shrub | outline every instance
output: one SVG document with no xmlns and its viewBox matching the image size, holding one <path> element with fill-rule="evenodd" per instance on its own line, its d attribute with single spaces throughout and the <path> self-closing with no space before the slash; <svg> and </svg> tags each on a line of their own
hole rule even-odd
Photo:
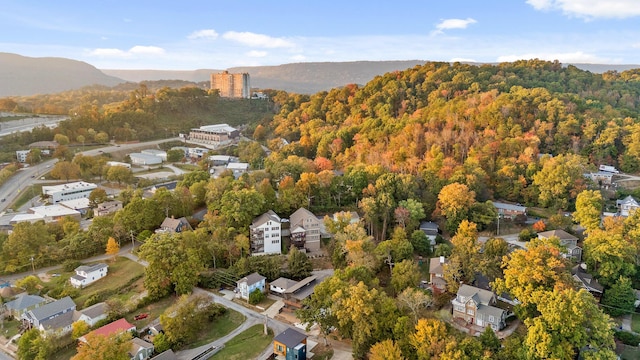
<svg viewBox="0 0 640 360">
<path fill-rule="evenodd" d="M 260 289 L 256 289 L 250 293 L 249 296 L 249 303 L 251 304 L 255 304 L 259 303 L 264 300 L 265 296 L 265 295 Z"/>
<path fill-rule="evenodd" d="M 78 267 L 82 265 L 81 261 L 69 259 L 71 260 L 68 260 L 64 261 L 63 266 L 62 264 L 64 272 L 69 272 L 73 271 Z"/>
<path fill-rule="evenodd" d="M 620 340 L 622 342 L 627 345 L 636 346 L 640 343 L 640 336 L 626 331 L 615 331 L 614 335 L 616 339 Z"/>
<path fill-rule="evenodd" d="M 530 229 L 526 228 L 527 229 L 523 229 L 519 234 L 519 240 L 521 241 L 525 241 L 525 242 L 529 241 L 537 236 L 537 233 L 534 231 Z"/>
</svg>

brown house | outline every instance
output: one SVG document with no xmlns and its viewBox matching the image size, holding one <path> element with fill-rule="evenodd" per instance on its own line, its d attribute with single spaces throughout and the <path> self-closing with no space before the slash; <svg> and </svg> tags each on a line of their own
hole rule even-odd
<svg viewBox="0 0 640 360">
<path fill-rule="evenodd" d="M 446 282 L 443 275 L 444 271 L 443 267 L 447 262 L 444 256 L 439 257 L 430 259 L 429 268 L 429 282 L 433 288 L 436 288 L 441 291 L 445 291 L 447 283 Z"/>
<path fill-rule="evenodd" d="M 506 326 L 506 318 L 507 312 L 503 309 L 496 307 L 497 299 L 495 294 L 490 291 L 464 284 L 460 286 L 455 299 L 451 300 L 453 308 L 452 314 L 454 318 L 462 319 L 469 324 L 473 324 L 482 327 L 490 326 L 494 331 L 498 331 L 502 329 Z"/>
</svg>

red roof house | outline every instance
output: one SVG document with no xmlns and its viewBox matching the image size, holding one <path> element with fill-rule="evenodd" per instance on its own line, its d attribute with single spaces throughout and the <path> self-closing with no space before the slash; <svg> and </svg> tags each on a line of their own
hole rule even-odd
<svg viewBox="0 0 640 360">
<path fill-rule="evenodd" d="M 105 336 L 109 336 L 115 334 L 119 334 L 123 333 L 127 331 L 132 331 L 136 330 L 136 327 L 130 323 L 124 318 L 119 319 L 119 320 L 112 322 L 97 329 L 84 336 L 79 338 L 80 341 L 86 342 L 86 336 L 90 334 Z"/>
</svg>

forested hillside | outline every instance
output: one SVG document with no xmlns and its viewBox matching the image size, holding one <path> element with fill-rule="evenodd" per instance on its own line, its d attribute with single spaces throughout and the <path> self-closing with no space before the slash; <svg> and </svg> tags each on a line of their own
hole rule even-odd
<svg viewBox="0 0 640 360">
<path fill-rule="evenodd" d="M 463 64 L 433 63 L 379 76 L 361 88 L 355 85 L 309 96 L 280 94 L 276 100 L 284 105 L 272 122 L 263 124 L 268 132 L 289 142 L 274 155 L 285 157 L 292 155 L 329 159 L 335 168 L 346 170 L 360 165 L 379 166 L 392 172 L 421 179 L 427 187 L 437 187 L 428 193 L 437 194 L 440 187 L 453 182 L 465 184 L 482 200 L 493 198 L 567 209 L 584 184 L 581 174 L 589 164 L 613 164 L 628 172 L 636 172 L 640 166 L 640 126 L 638 115 L 640 100 L 640 83 L 637 70 L 595 74 L 555 62 L 532 60 L 496 65 L 473 66 Z M 547 161 L 540 157 L 548 153 L 554 157 Z"/>
</svg>

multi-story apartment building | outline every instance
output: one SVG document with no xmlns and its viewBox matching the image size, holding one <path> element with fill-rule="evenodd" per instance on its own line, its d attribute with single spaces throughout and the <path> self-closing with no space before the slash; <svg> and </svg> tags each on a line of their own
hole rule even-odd
<svg viewBox="0 0 640 360">
<path fill-rule="evenodd" d="M 221 97 L 232 98 L 250 98 L 250 77 L 248 73 L 230 73 L 226 70 L 221 73 L 215 73 L 211 74 L 211 90 L 218 90 Z"/>
<path fill-rule="evenodd" d="M 250 244 L 252 254 L 281 254 L 281 226 L 282 220 L 276 213 L 269 209 L 269 211 L 256 218 L 250 227 L 250 231 L 251 235 Z"/>
</svg>

